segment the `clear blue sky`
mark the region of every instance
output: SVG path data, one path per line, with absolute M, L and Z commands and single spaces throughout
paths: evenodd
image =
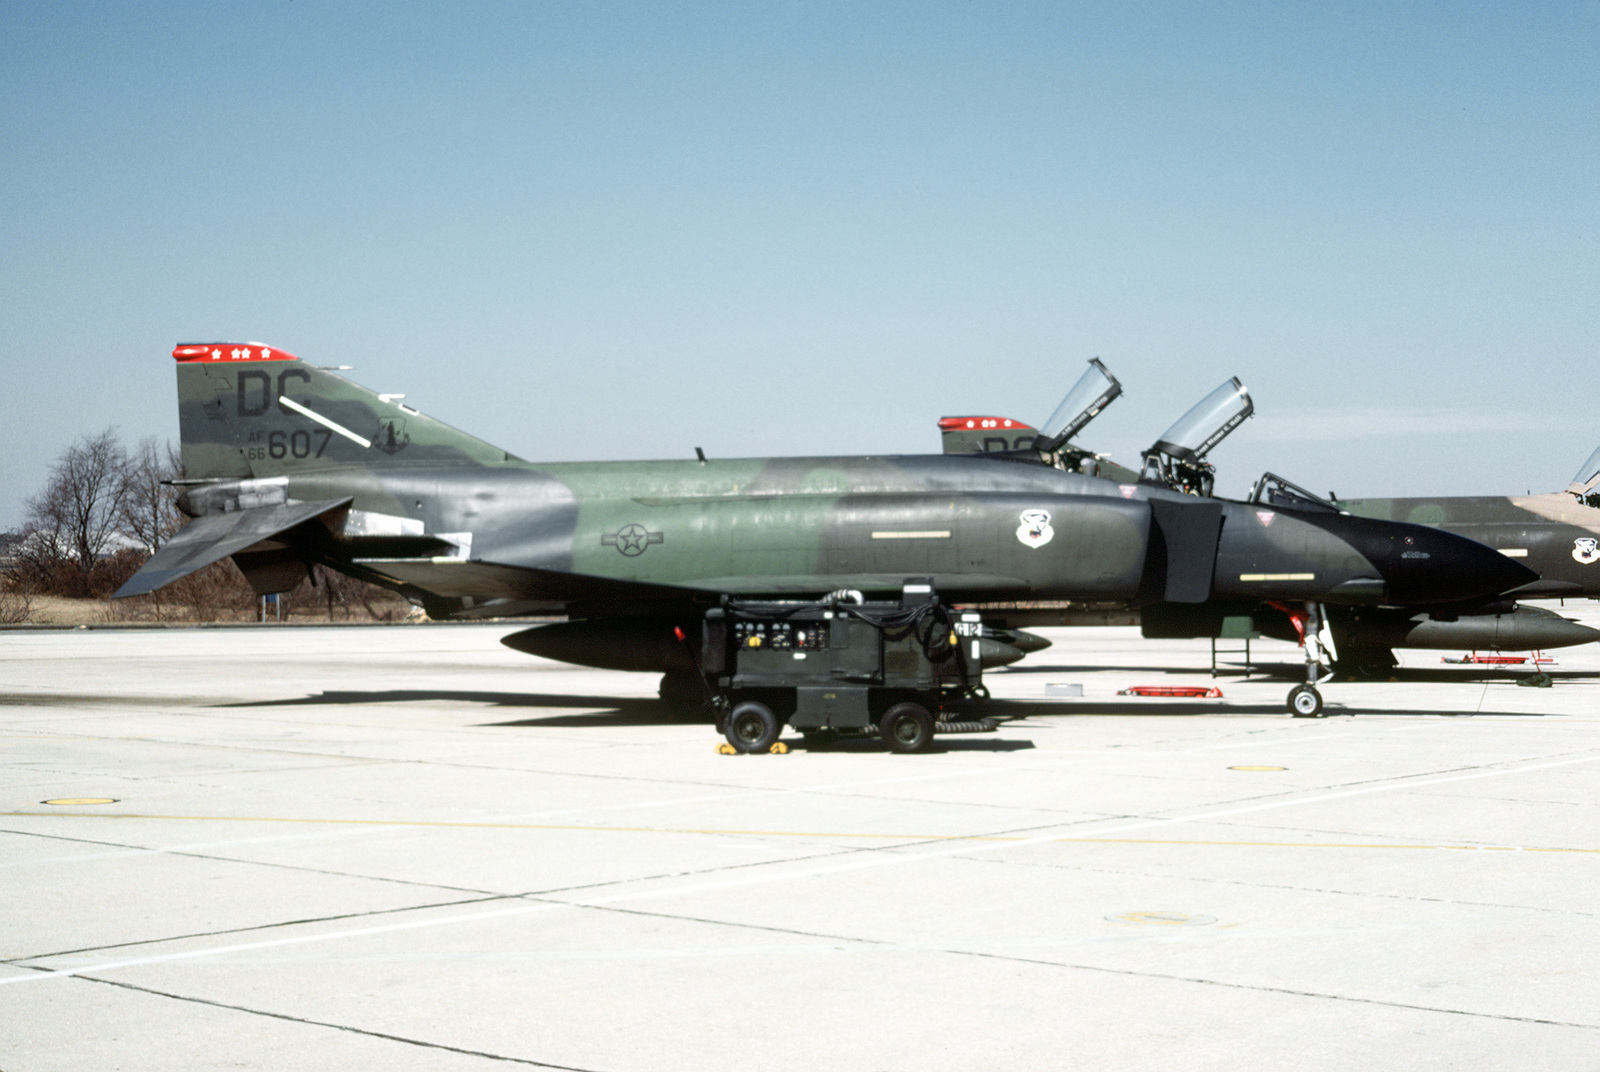
M 1260 412 L 1215 453 L 1224 492 L 1241 494 L 1263 467 L 1340 494 L 1495 493 L 1559 487 L 1600 440 L 1592 387 L 1600 335 L 1600 2 L 1491 4 L 509 3 L 2 3 L 0 16 L 0 528 L 14 525 L 53 457 L 77 435 L 116 423 L 128 438 L 177 435 L 170 348 L 177 340 L 264 341 L 320 363 L 355 365 L 353 377 L 531 459 L 875 452 L 936 450 L 938 415 L 978 411 L 1042 420 L 1090 356 L 1103 357 L 1127 393 L 1083 438 L 1130 461 L 1194 400 L 1233 373 L 1250 385 Z

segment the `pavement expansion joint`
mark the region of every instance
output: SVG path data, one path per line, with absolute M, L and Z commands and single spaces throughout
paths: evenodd
M 579 1066 L 560 1064 L 466 1048 L 373 1030 L 352 1025 L 295 1016 L 263 1009 L 159 990 L 130 983 L 87 976 L 79 976 L 83 981 L 147 994 L 158 997 L 304 1025 L 351 1033 L 400 1044 L 476 1057 L 494 1061 L 571 1072 L 601 1072 L 596 1069 Z
M 153 848 L 122 843 L 71 837 L 12 828 L 0 828 L 0 832 L 22 836 L 89 844 L 121 849 L 131 855 L 162 855 L 220 862 L 250 867 L 259 867 L 421 888 L 493 896 L 504 896 L 494 891 L 480 890 L 390 876 L 363 874 L 271 861 L 255 860 L 241 857 L 162 847 Z M 0 813 L 0 815 L 35 816 L 39 813 Z
M 324 916 L 274 921 L 248 926 L 151 938 L 8 958 L 3 963 L 40 970 L 48 970 L 30 962 L 116 950 L 168 944 L 232 935 L 258 933 L 293 927 L 306 926 L 404 913 L 520 899 L 523 895 L 490 894 L 483 897 L 355 912 Z
M 1600 1032 L 1600 1023 L 1561 1020 L 1419 1004 L 1352 995 L 1239 982 L 1210 978 L 1117 968 L 1098 965 L 1059 962 L 1040 959 L 1008 956 L 978 951 L 951 950 L 975 957 L 990 957 L 1059 968 L 1109 974 L 1138 976 L 1146 978 L 1323 1000 L 1403 1009 L 1428 1013 L 1528 1023 Z

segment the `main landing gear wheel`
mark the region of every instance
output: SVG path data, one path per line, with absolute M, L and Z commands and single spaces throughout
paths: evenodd
M 768 752 L 778 739 L 781 727 L 776 716 L 768 706 L 756 701 L 744 701 L 735 706 L 727 718 L 725 736 L 729 744 L 738 752 L 748 754 Z
M 1292 689 L 1287 698 L 1287 707 L 1294 717 L 1309 718 L 1322 717 L 1323 707 L 1323 700 L 1318 690 L 1312 685 L 1300 685 Z
M 931 743 L 934 733 L 934 721 L 929 711 L 918 703 L 903 702 L 891 706 L 885 713 L 879 723 L 881 735 L 891 751 L 899 753 L 912 753 L 926 750 Z

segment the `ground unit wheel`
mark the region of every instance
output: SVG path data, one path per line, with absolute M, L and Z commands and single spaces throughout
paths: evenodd
M 926 750 L 931 743 L 934 732 L 934 722 L 932 716 L 926 708 L 919 704 L 911 702 L 903 702 L 890 706 L 879 722 L 880 734 L 891 750 L 900 753 L 911 753 Z
M 1315 687 L 1308 685 L 1301 685 L 1296 687 L 1288 694 L 1287 705 L 1291 713 L 1296 717 L 1310 718 L 1321 717 L 1323 709 L 1323 699 Z
M 775 714 L 768 706 L 757 701 L 744 701 L 735 706 L 727 718 L 725 734 L 727 741 L 738 751 L 744 753 L 765 753 L 777 741 L 781 727 Z

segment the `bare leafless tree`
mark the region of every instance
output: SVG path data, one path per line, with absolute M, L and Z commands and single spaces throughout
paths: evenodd
M 11 545 L 14 541 L 0 538 L 0 542 L 6 543 L 4 562 L 0 562 L 0 623 L 13 624 L 27 621 L 31 612 L 32 599 L 17 575 Z M 8 537 L 12 534 L 3 534 Z
M 122 523 L 127 491 L 127 455 L 114 428 L 108 428 L 96 435 L 80 437 L 59 457 L 41 494 L 28 499 L 22 553 L 37 574 L 53 574 L 69 583 L 74 595 L 89 595 L 94 568 L 103 554 L 114 548 Z
M 181 466 L 177 453 L 169 443 L 163 445 L 154 437 L 145 437 L 127 456 L 124 474 L 125 493 L 121 509 L 121 523 L 126 534 L 152 553 L 159 551 L 162 543 L 182 526 L 184 518 L 176 505 L 175 489 L 170 482 L 181 475 Z

